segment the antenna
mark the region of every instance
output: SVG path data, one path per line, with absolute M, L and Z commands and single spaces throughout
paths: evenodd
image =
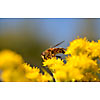
M 63 41 L 53 46 L 50 47 L 53 48 L 63 43 L 64 42 L 66 41 Z

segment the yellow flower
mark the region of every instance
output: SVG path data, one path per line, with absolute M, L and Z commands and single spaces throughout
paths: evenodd
M 65 54 L 78 55 L 81 53 L 84 54 L 86 51 L 87 45 L 88 47 L 89 41 L 85 38 L 77 38 L 77 39 L 72 41 L 71 43 L 70 41 L 70 45 L 71 46 L 67 47 L 67 52 L 66 50 Z
M 1 75 L 1 80 L 4 82 L 24 82 L 28 81 L 25 77 L 23 72 L 21 70 L 21 72 L 18 70 L 14 70 L 10 69 L 12 70 L 6 69 L 8 70 L 4 70 Z
M 65 71 L 61 70 L 57 70 L 54 74 L 55 80 L 56 78 L 56 82 L 64 82 L 67 78 L 67 73 Z
M 22 57 L 14 52 L 10 50 L 4 50 L 0 52 L 0 69 L 4 70 L 5 69 L 15 68 L 24 62 Z
M 64 60 L 62 60 L 58 58 L 58 60 L 56 57 L 52 57 L 51 59 L 44 60 L 43 65 L 43 67 L 48 67 L 52 73 L 57 83 L 58 82 L 72 82 L 79 81 L 77 82 L 83 81 L 87 82 L 91 81 L 95 82 L 100 81 L 100 62 L 97 60 L 100 59 L 100 40 L 97 41 L 99 42 L 91 41 L 91 42 L 89 41 L 85 38 L 77 38 L 77 39 L 72 41 L 69 46 L 70 47 L 67 47 L 65 54 L 66 56 Z M 24 63 L 24 61 L 22 57 L 14 52 L 9 50 L 4 50 L 0 52 L 0 79 L 5 82 L 42 82 L 52 82 L 53 80 L 49 73 L 48 73 L 44 70 L 43 69 L 44 74 L 40 73 L 40 69 L 39 68 L 35 66 L 31 67 L 30 64 Z M 64 61 L 65 59 L 66 63 L 64 63 Z
M 25 76 L 29 81 L 38 82 L 45 82 L 52 81 L 52 77 L 47 73 L 45 72 L 44 76 L 41 72 L 40 74 L 40 69 L 36 67 L 34 67 L 32 68 L 29 64 L 25 63 L 23 64 L 25 75 Z
M 68 78 L 67 77 L 66 81 L 73 81 L 71 82 L 78 80 L 76 81 L 81 81 L 81 79 L 82 79 L 84 75 L 82 73 L 78 68 L 75 68 L 71 67 L 73 68 L 68 68 L 66 72 L 67 72 Z
M 82 80 L 82 81 L 89 82 L 89 81 L 92 82 L 99 82 L 100 80 L 96 73 L 92 74 L 94 73 L 88 72 L 89 73 L 86 72 Z
M 64 59 L 66 60 L 66 64 L 60 59 L 56 59 L 56 57 L 54 57 L 51 59 L 46 60 L 43 62 L 43 66 L 46 66 L 51 69 L 52 72 L 57 82 L 72 81 L 72 82 L 77 81 L 98 81 L 100 80 L 98 76 L 100 72 L 99 72 L 98 68 L 99 70 L 99 65 L 97 61 L 98 58 L 100 58 L 100 41 L 96 42 L 92 41 L 93 42 L 89 42 L 86 38 L 79 38 L 77 39 L 72 41 L 66 51 L 66 52 L 64 53 L 69 55 Z
M 40 72 L 40 69 L 36 67 L 31 67 L 29 64 L 25 63 L 24 62 L 23 58 L 21 56 L 10 50 L 4 50 L 0 52 L 0 68 L 1 72 L 0 79 L 5 82 L 33 82 L 31 81 L 36 82 L 45 82 L 52 81 L 52 77 L 47 73 L 45 71 L 45 73 L 43 76 Z
M 43 62 L 43 66 L 47 66 L 51 69 L 53 70 L 57 69 L 61 69 L 61 68 L 64 64 L 63 60 L 59 59 L 60 58 L 56 59 L 56 57 L 51 58 L 53 59 L 48 59 Z
M 87 49 L 88 55 L 92 58 L 98 58 L 96 57 L 100 58 L 100 42 L 99 41 L 97 42 L 92 41 L 92 43 L 91 41 L 87 47 Z
M 100 51 L 99 53 L 100 49 L 100 40 L 97 41 L 99 42 L 93 42 L 95 41 L 90 42 L 85 38 L 87 37 L 83 38 L 77 38 L 77 39 L 72 41 L 71 43 L 70 41 L 70 46 L 66 48 L 68 49 L 66 50 L 65 54 L 78 55 L 81 53 L 82 54 L 86 54 L 90 57 L 92 58 L 96 58 L 99 57 L 100 59 Z
M 34 68 L 33 66 L 33 68 L 28 65 L 27 67 L 29 68 L 25 69 L 25 77 L 28 79 L 35 81 L 37 81 L 37 80 L 41 75 L 41 73 L 38 73 L 41 71 L 37 68 Z
M 44 72 L 46 73 L 45 74 L 40 76 L 42 77 L 37 81 L 40 82 L 52 82 L 53 81 L 52 76 L 51 77 L 48 73 Z
M 81 69 L 79 70 L 92 69 L 97 71 L 98 68 L 97 63 L 97 62 L 93 60 L 85 54 L 83 54 L 85 55 L 81 54 L 77 56 L 71 56 L 67 58 L 67 64 L 65 65 L 70 66 L 77 68 Z

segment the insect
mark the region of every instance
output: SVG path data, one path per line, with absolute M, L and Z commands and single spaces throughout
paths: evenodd
M 54 48 L 57 46 L 63 43 L 64 41 L 61 42 L 55 45 L 50 48 L 45 50 L 45 51 L 41 53 L 41 56 L 43 60 L 47 60 L 49 57 L 51 60 L 52 57 L 56 57 L 55 56 L 59 58 L 62 58 L 59 56 L 56 56 L 56 54 L 63 53 L 64 54 L 65 53 L 65 49 L 63 48 Z M 47 66 L 41 68 L 45 70 L 52 76 L 54 82 L 56 82 L 56 81 L 52 73 Z
M 63 48 L 54 48 L 57 46 L 63 43 L 64 41 L 61 42 L 55 45 L 41 53 L 41 56 L 43 60 L 47 60 L 49 57 L 51 60 L 52 57 L 56 57 L 55 56 L 59 58 L 62 58 L 59 56 L 56 56 L 56 54 L 63 53 L 64 54 L 65 53 L 65 49 Z

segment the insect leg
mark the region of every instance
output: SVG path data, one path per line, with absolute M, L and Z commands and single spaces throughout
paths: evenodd
M 42 67 L 46 72 L 52 76 L 53 80 L 53 82 L 57 82 L 56 81 L 52 73 L 48 67 L 46 66 L 43 67 L 42 65 Z
M 56 56 L 56 57 L 61 59 L 62 61 L 62 57 L 60 56 Z

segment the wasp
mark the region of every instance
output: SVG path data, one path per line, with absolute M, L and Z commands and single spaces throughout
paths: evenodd
M 65 52 L 65 48 L 60 48 L 62 47 L 58 48 L 54 48 L 57 46 L 63 43 L 64 41 L 61 42 L 55 45 L 41 53 L 41 56 L 43 60 L 47 60 L 48 58 L 51 59 L 52 57 L 56 57 L 61 58 L 60 56 L 55 56 L 60 53 L 64 54 Z

